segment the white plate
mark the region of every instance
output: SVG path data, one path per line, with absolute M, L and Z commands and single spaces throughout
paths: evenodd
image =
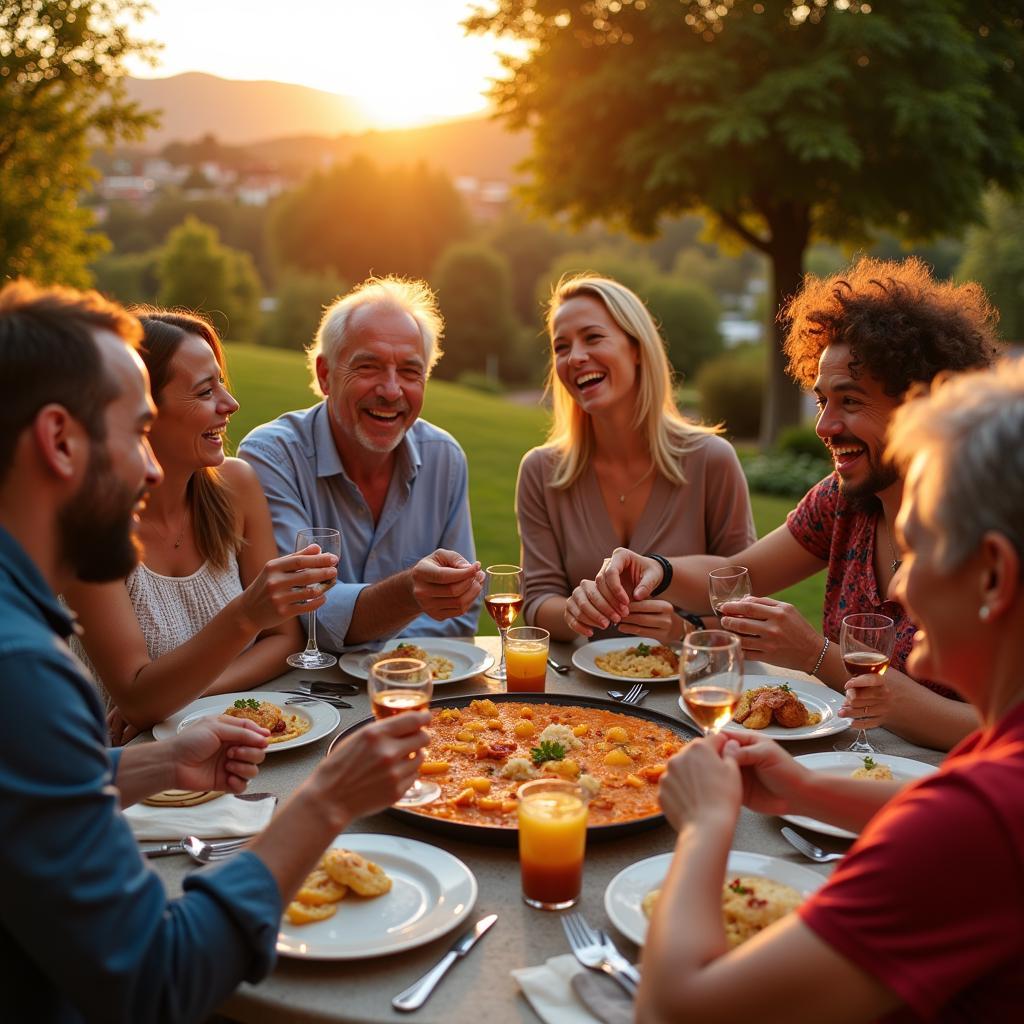
M 466 680 L 486 671 L 494 665 L 494 658 L 481 648 L 469 642 L 444 638 L 424 637 L 403 637 L 388 641 L 381 646 L 381 650 L 391 651 L 401 643 L 411 643 L 420 647 L 431 655 L 444 657 L 453 663 L 452 675 L 446 680 L 435 679 L 434 685 L 439 686 Z M 340 656 L 339 667 L 352 676 L 364 680 L 368 678 L 370 663 L 381 653 L 351 652 Z
M 471 913 L 479 891 L 475 877 L 464 863 L 445 851 L 418 841 L 385 834 L 340 834 L 331 845 L 351 850 L 380 865 L 393 880 L 392 890 L 380 897 L 362 899 L 349 892 L 341 902 L 335 915 L 325 921 L 296 926 L 282 919 L 276 950 L 281 955 L 314 960 L 356 960 L 392 954 L 428 943 L 453 929 Z
M 813 770 L 846 778 L 855 770 L 863 766 L 863 755 L 844 751 L 840 752 L 823 752 L 798 756 L 794 760 Z M 929 775 L 939 770 L 934 766 L 912 759 L 880 753 L 870 755 L 877 763 L 888 765 L 892 770 L 896 781 L 906 783 Z M 819 833 L 839 838 L 856 839 L 858 834 L 848 831 L 831 824 L 807 817 L 795 815 L 782 815 L 784 820 Z
M 810 710 L 821 714 L 821 721 L 815 725 L 790 729 L 773 724 L 759 730 L 749 730 L 739 723 L 730 722 L 724 727 L 725 731 L 741 732 L 768 737 L 781 742 L 798 741 L 829 736 L 846 730 L 852 724 L 850 719 L 838 716 L 845 699 L 844 695 L 822 684 L 800 681 L 780 676 L 744 675 L 744 691 L 766 686 L 778 686 L 785 683 Z M 681 696 L 677 702 L 687 719 L 692 722 Z
M 617 682 L 640 683 L 666 683 L 678 685 L 678 673 L 669 676 L 645 678 L 620 675 L 603 670 L 596 665 L 596 658 L 618 650 L 624 650 L 644 642 L 652 646 L 660 645 L 657 640 L 634 637 L 617 637 L 591 642 L 575 649 L 572 656 L 572 661 L 575 666 L 586 673 Z M 668 644 L 672 648 L 678 652 L 679 644 Z
M 340 724 L 341 716 L 337 709 L 322 701 L 307 704 L 284 707 L 285 702 L 296 695 L 281 692 L 249 691 L 208 696 L 196 700 L 166 720 L 153 726 L 152 732 L 156 740 L 172 739 L 179 732 L 205 717 L 221 714 L 237 700 L 250 698 L 259 701 L 268 701 L 277 705 L 288 714 L 294 714 L 310 722 L 310 728 L 303 734 L 290 740 L 268 745 L 266 749 L 267 753 L 293 749 L 314 742 L 328 735 Z
M 648 892 L 661 886 L 667 874 L 673 855 L 668 853 L 649 858 L 631 865 L 618 873 L 606 888 L 604 902 L 607 915 L 616 928 L 627 938 L 639 946 L 643 946 L 648 923 L 642 909 L 642 901 Z M 791 886 L 806 897 L 818 889 L 826 879 L 809 868 L 760 854 L 731 851 L 728 858 L 727 875 L 747 875 L 767 878 Z

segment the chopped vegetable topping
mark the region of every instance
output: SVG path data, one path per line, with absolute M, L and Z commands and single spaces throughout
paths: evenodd
M 871 756 L 865 756 L 863 759 L 863 765 L 866 770 L 871 771 L 876 767 L 876 763 Z
M 234 700 L 233 706 L 236 708 L 258 710 L 260 705 L 256 699 L 252 698 Z
M 750 888 L 746 887 L 741 883 L 738 877 L 728 884 L 728 888 L 734 892 L 741 895 L 749 894 L 753 892 Z
M 637 655 L 644 656 L 650 654 L 652 648 L 648 645 L 644 643 L 639 643 L 635 648 Z
M 564 759 L 566 754 L 566 749 L 562 744 L 555 741 L 542 741 L 539 746 L 531 749 L 531 757 L 535 765 L 550 761 L 559 761 Z

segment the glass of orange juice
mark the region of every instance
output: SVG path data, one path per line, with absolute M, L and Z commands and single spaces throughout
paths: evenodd
M 506 673 L 506 692 L 544 692 L 550 636 L 548 631 L 538 627 L 526 626 L 511 628 L 507 631 L 505 641 Z
M 546 910 L 560 910 L 573 906 L 581 893 L 587 821 L 587 800 L 585 792 L 578 783 L 555 779 L 539 779 L 523 784 L 518 790 L 519 853 L 524 901 L 531 907 Z

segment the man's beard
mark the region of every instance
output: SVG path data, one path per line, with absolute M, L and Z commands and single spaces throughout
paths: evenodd
M 841 494 L 852 504 L 858 507 L 872 509 L 877 505 L 877 495 L 891 486 L 900 479 L 899 471 L 890 464 L 876 461 L 871 450 L 865 449 L 868 462 L 868 476 L 859 484 L 849 484 L 839 475 L 839 485 Z
M 61 511 L 58 518 L 59 541 L 62 563 L 70 568 L 76 578 L 84 582 L 106 582 L 125 578 L 140 560 L 140 550 L 134 534 L 133 517 L 135 507 L 145 493 L 144 489 L 134 493 L 112 472 L 109 454 L 100 443 L 94 441 L 84 481 L 78 492 Z

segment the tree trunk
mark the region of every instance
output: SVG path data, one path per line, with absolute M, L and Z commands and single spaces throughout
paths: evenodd
M 809 210 L 789 207 L 774 211 L 769 217 L 772 239 L 769 252 L 772 276 L 772 329 L 769 337 L 766 382 L 763 402 L 759 443 L 763 451 L 773 445 L 782 429 L 801 422 L 801 391 L 785 371 L 785 359 L 782 348 L 787 326 L 778 322 L 777 315 L 784 302 L 798 291 L 802 280 L 804 253 L 809 240 Z

